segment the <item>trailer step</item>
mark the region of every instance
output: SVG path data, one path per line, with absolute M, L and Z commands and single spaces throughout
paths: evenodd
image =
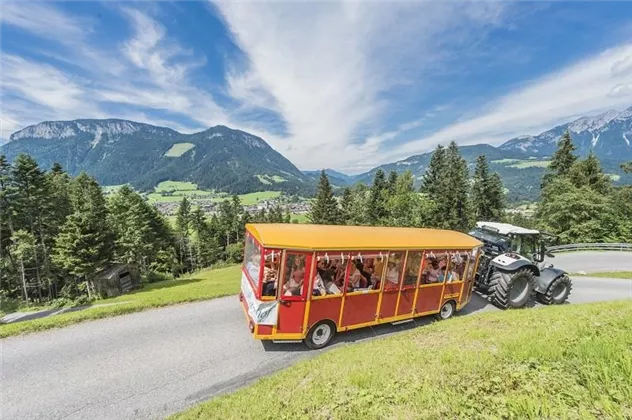
M 273 343 L 277 344 L 294 343 L 302 343 L 302 340 L 272 340 Z
M 395 322 L 391 323 L 394 326 L 403 324 L 407 323 L 412 322 L 415 320 L 411 318 L 412 319 L 408 319 Z

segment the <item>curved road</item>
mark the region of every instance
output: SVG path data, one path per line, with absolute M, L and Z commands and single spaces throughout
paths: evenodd
M 210 301 L 176 306 L 80 324 L 56 330 L 0 340 L 2 358 L 0 376 L 1 390 L 0 419 L 100 419 L 161 418 L 218 394 L 232 390 L 262 376 L 318 353 L 306 351 L 302 344 L 273 344 L 264 346 L 249 335 L 238 300 L 234 296 Z M 553 261 L 558 266 L 570 272 L 608 270 L 632 270 L 632 253 L 591 253 L 559 254 Z M 576 277 L 570 301 L 576 303 L 632 298 L 632 281 Z M 429 318 L 396 327 L 388 325 L 358 330 L 339 335 L 337 345 L 393 333 L 429 323 Z M 463 314 L 496 309 L 475 294 Z

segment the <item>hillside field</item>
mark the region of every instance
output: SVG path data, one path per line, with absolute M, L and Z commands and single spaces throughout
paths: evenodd
M 222 192 L 218 192 L 200 189 L 197 184 L 189 182 L 173 181 L 163 181 L 154 188 L 154 192 L 146 195 L 150 203 L 163 202 L 180 202 L 185 195 L 191 199 L 210 199 L 217 202 L 222 201 L 231 196 Z M 262 200 L 277 198 L 281 195 L 281 191 L 263 191 L 239 195 L 242 205 L 253 205 Z M 162 195 L 167 192 L 170 192 L 170 195 Z
M 261 419 L 284 418 L 329 419 L 484 419 L 599 418 L 624 419 L 632 416 L 632 303 L 625 301 L 580 305 L 569 305 L 489 313 L 455 318 L 386 338 L 342 346 L 295 365 L 232 394 L 219 397 L 178 415 L 174 419 Z

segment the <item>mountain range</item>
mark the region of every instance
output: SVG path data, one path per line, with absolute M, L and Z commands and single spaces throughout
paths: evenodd
M 7 144 L 2 145 L 1 151 L 11 161 L 20 153 L 27 153 L 34 157 L 42 167 L 47 168 L 57 161 L 72 175 L 85 170 L 105 186 L 130 183 L 140 190 L 150 190 L 160 182 L 168 180 L 194 182 L 204 189 L 241 193 L 265 190 L 274 190 L 305 194 L 312 192 L 321 171 L 301 171 L 259 137 L 223 126 L 216 126 L 194 134 L 183 134 L 168 128 L 117 119 L 43 122 L 23 129 L 11 135 Z M 623 162 L 632 160 L 632 107 L 621 112 L 609 111 L 593 117 L 582 117 L 534 136 L 523 136 L 511 139 L 497 147 L 485 144 L 461 146 L 461 153 L 472 168 L 478 155 L 486 155 L 493 170 L 499 172 L 508 191 L 508 197 L 511 202 L 537 199 L 540 180 L 559 139 L 566 130 L 570 131 L 580 156 L 586 156 L 591 150 L 599 157 L 606 172 L 610 174 L 615 182 L 632 184 L 632 176 L 623 174 L 618 166 Z M 339 187 L 359 182 L 370 183 L 378 169 L 401 173 L 410 169 L 419 183 L 432 156 L 431 151 L 382 165 L 362 174 L 349 175 L 330 169 L 325 169 L 332 184 Z
M 280 190 L 290 192 L 301 192 L 312 187 L 312 181 L 287 159 L 268 145 L 264 140 L 248 133 L 223 126 L 216 126 L 195 134 L 183 134 L 168 128 L 117 119 L 43 122 L 26 128 L 11 135 L 9 143 L 2 146 L 2 152 L 11 161 L 21 152 L 33 156 L 42 167 L 48 168 L 55 162 L 59 162 L 69 173 L 74 174 L 85 171 L 96 178 L 102 185 L 115 185 L 130 183 L 140 190 L 150 190 L 161 181 L 172 180 L 194 182 L 204 189 L 241 193 L 262 190 Z

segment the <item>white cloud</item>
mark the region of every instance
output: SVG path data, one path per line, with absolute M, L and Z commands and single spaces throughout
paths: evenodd
M 624 57 L 620 60 L 616 61 L 612 67 L 612 74 L 615 76 L 622 76 L 631 72 L 632 72 L 632 54 L 631 54 Z
M 58 40 L 66 43 L 73 42 L 74 39 L 83 38 L 86 31 L 82 25 L 78 25 L 76 20 L 66 15 L 50 4 L 42 3 L 19 1 L 5 1 L 2 5 L 2 13 L 0 13 L 0 19 L 2 23 L 18 27 L 43 37 Z
M 83 78 L 79 78 L 73 73 L 54 66 L 15 55 L 3 54 L 1 82 L 4 114 L 19 122 L 19 128 L 45 120 L 116 117 L 123 118 L 134 116 L 145 122 L 152 121 L 188 132 L 217 124 L 230 124 L 225 110 L 218 106 L 209 93 L 197 87 L 190 80 L 190 73 L 204 64 L 201 60 L 168 39 L 165 28 L 153 19 L 137 10 L 129 8 L 120 9 L 134 31 L 134 36 L 122 44 L 97 51 L 93 50 L 88 35 L 91 31 L 90 21 L 65 14 L 51 5 L 27 2 L 18 6 L 11 2 L 4 10 L 2 24 L 10 24 L 63 46 L 67 52 L 63 57 L 66 62 L 80 65 L 90 72 Z M 193 127 L 162 119 L 152 119 L 144 112 L 129 111 L 125 108 L 114 114 L 103 112 L 107 105 L 111 109 L 113 104 L 122 104 L 128 107 L 168 111 L 196 121 L 197 125 Z M 6 138 L 17 125 L 4 123 L 2 136 Z M 113 73 L 123 75 L 113 83 Z M 49 18 L 52 25 L 45 26 Z
M 234 97 L 254 106 L 265 107 L 279 113 L 286 124 L 289 136 L 283 139 L 275 139 L 274 144 L 294 162 L 307 169 L 329 166 L 341 168 L 350 167 L 357 161 L 367 162 L 376 160 L 381 144 L 396 137 L 398 129 L 379 134 L 388 105 L 382 94 L 393 87 L 410 84 L 426 68 L 437 69 L 452 51 L 449 47 L 455 43 L 466 42 L 473 26 L 479 28 L 496 22 L 505 5 L 497 3 L 473 3 L 461 4 L 433 2 L 410 3 L 402 2 L 384 4 L 352 2 L 290 3 L 216 2 L 217 6 L 234 35 L 235 40 L 248 59 L 249 68 L 241 74 L 232 74 L 229 79 L 230 91 Z M 419 122 L 398 130 L 414 128 Z M 265 99 L 263 92 L 274 100 Z
M 632 96 L 632 83 L 628 83 L 626 84 L 619 84 L 614 87 L 609 94 L 609 96 L 616 97 Z
M 626 44 L 608 50 L 596 56 L 583 60 L 528 84 L 521 88 L 491 102 L 480 116 L 451 125 L 429 136 L 393 149 L 385 155 L 386 159 L 404 158 L 412 154 L 427 151 L 438 144 L 454 140 L 461 144 L 491 143 L 496 144 L 521 134 L 536 134 L 557 124 L 569 121 L 573 117 L 579 115 L 589 115 L 611 109 L 621 109 L 630 105 L 630 88 L 629 77 L 618 71 L 612 71 L 616 66 L 626 62 L 632 55 L 632 44 Z

